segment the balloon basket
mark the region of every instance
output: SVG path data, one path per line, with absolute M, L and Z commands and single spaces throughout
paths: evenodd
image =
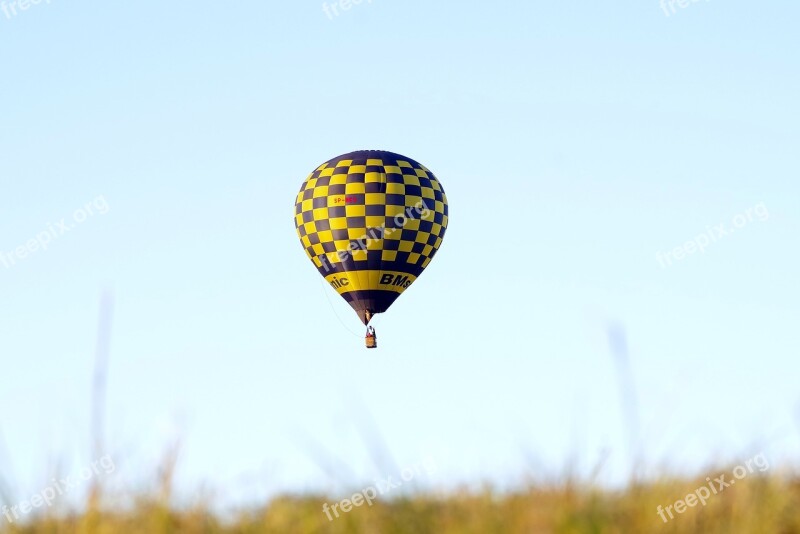
M 377 342 L 375 336 L 366 336 L 365 340 L 366 348 L 377 348 Z

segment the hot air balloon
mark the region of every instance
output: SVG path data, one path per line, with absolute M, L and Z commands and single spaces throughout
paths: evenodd
M 431 171 L 413 159 L 387 151 L 368 150 L 348 153 L 329 160 L 318 167 L 306 178 L 296 198 L 295 223 L 298 235 L 307 255 L 322 276 L 351 306 L 367 328 L 366 344 L 369 349 L 378 346 L 374 330 L 369 324 L 374 315 L 385 312 L 400 295 L 417 279 L 433 258 L 441 244 L 448 224 L 448 203 L 443 187 Z

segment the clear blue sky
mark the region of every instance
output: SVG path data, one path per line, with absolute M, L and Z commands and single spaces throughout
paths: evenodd
M 180 485 L 189 495 L 200 480 L 226 491 L 232 501 L 251 501 L 281 490 L 317 488 L 336 491 L 433 456 L 438 470 L 414 483 L 437 488 L 486 480 L 509 485 L 526 473 L 541 476 L 563 473 L 568 464 L 585 473 L 608 451 L 601 481 L 618 481 L 630 463 L 631 447 L 609 328 L 624 331 L 638 400 L 639 444 L 648 463 L 688 471 L 711 461 L 763 451 L 773 463 L 791 459 L 800 444 L 800 283 L 800 150 L 800 41 L 797 2 L 692 2 L 667 16 L 657 1 L 453 3 L 375 0 L 328 18 L 318 1 L 168 4 L 147 0 L 131 4 L 51 0 L 0 19 L 0 251 L 7 255 L 53 225 L 58 238 L 6 268 L 0 258 L 0 470 L 21 494 L 42 488 L 56 459 L 69 471 L 89 463 L 91 379 L 100 293 L 107 288 L 115 297 L 108 402 L 108 452 L 117 460 L 116 484 L 140 480 L 176 435 L 181 438 Z M 425 273 L 376 324 L 382 347 L 366 352 L 357 316 L 320 278 L 299 245 L 292 221 L 294 197 L 306 175 L 322 162 L 345 151 L 388 149 L 421 161 L 440 178 L 450 201 L 450 226 L 440 252 Z M 733 231 L 681 260 L 673 250 L 722 224 Z M 91 201 L 107 209 L 77 223 L 73 214 Z M 56 224 L 63 218 L 75 227 L 60 236 Z

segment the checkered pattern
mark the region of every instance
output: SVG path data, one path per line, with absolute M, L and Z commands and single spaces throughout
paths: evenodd
M 371 270 L 404 272 L 418 276 L 431 261 L 442 241 L 448 222 L 448 207 L 445 192 L 433 173 L 417 162 L 397 154 L 381 151 L 359 151 L 337 157 L 323 164 L 309 175 L 297 196 L 295 214 L 296 228 L 306 253 L 322 274 Z

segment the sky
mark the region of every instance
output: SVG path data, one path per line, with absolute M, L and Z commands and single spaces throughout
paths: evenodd
M 54 473 L 77 473 L 94 460 L 90 401 L 100 315 L 111 324 L 104 446 L 116 469 L 103 480 L 113 488 L 147 487 L 166 452 L 178 446 L 177 487 L 186 498 L 218 490 L 222 505 L 243 505 L 286 491 L 341 492 L 427 462 L 406 488 L 435 490 L 488 483 L 501 487 L 576 473 L 613 486 L 626 479 L 635 463 L 647 472 L 695 472 L 716 461 L 740 461 L 762 452 L 774 467 L 796 463 L 800 442 L 800 283 L 800 150 L 800 36 L 795 29 L 800 5 L 790 1 L 611 2 L 439 2 L 376 0 L 352 5 L 311 1 L 178 4 L 145 0 L 131 4 L 46 0 L 22 7 L 0 2 L 0 245 L 0 474 L 15 497 L 42 490 Z M 323 281 L 303 252 L 293 225 L 294 199 L 305 177 L 324 160 L 359 149 L 387 149 L 418 160 L 436 174 L 449 198 L 450 226 L 435 260 L 387 313 L 375 319 L 380 349 L 366 352 L 359 318 Z M 101 313 L 103 295 L 114 306 Z

